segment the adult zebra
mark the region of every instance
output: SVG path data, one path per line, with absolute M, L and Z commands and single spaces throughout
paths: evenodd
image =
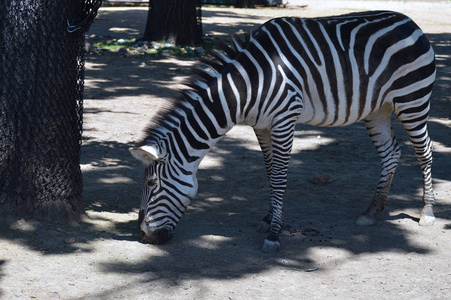
M 145 139 L 136 147 L 130 149 L 131 153 L 146 164 L 144 191 L 139 216 L 140 231 L 143 238 L 151 243 L 163 243 L 172 237 L 171 233 L 197 191 L 196 173 L 199 164 L 210 148 L 236 124 L 245 122 L 253 127 L 261 147 L 270 184 L 270 207 L 268 215 L 261 221 L 258 231 L 268 232 L 262 250 L 269 253 L 280 247 L 278 235 L 282 227 L 282 197 L 287 183 L 287 168 L 293 141 L 295 122 L 327 127 L 348 125 L 363 119 L 370 137 L 379 154 L 382 169 L 376 191 L 370 206 L 355 222 L 359 225 L 373 225 L 375 214 L 384 208 L 392 179 L 400 157 L 400 148 L 391 129 L 391 115 L 394 110 L 407 131 L 422 169 L 424 188 L 424 206 L 419 225 L 432 225 L 435 220 L 433 212 L 434 198 L 431 179 L 432 147 L 427 128 L 430 95 L 435 77 L 434 53 L 425 35 L 411 19 L 399 13 L 386 11 L 376 11 L 313 19 L 281 18 L 270 20 L 242 41 L 236 37 L 232 38 L 234 49 L 224 47 L 225 53 L 214 51 L 215 62 L 210 62 L 207 69 L 198 71 L 199 78 L 190 85 L 191 89 L 184 92 L 179 100 L 148 127 Z

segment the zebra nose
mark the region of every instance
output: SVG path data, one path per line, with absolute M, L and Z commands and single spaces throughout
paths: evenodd
M 163 229 L 158 229 L 151 231 L 147 233 L 145 231 L 141 230 L 140 231 L 142 239 L 152 244 L 163 244 L 165 243 L 172 238 L 173 234 L 172 231 L 165 228 L 161 228 Z

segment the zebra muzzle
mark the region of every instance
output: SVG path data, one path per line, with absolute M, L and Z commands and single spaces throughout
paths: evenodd
M 153 231 L 143 230 L 141 228 L 140 232 L 142 239 L 147 242 L 153 244 L 163 244 L 165 243 L 172 238 L 173 235 L 172 230 L 165 228 L 160 228 L 162 229 L 151 230 Z
M 158 228 L 153 228 L 148 225 L 146 221 L 146 217 L 143 210 L 139 210 L 139 215 L 138 222 L 140 230 L 140 234 L 143 240 L 149 243 L 154 244 L 163 244 L 172 238 L 173 235 L 172 228 L 168 227 Z

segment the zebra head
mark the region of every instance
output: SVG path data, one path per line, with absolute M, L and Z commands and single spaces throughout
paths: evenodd
M 159 143 L 130 148 L 129 150 L 133 156 L 145 164 L 145 178 L 143 194 L 140 208 L 138 221 L 141 237 L 146 241 L 152 244 L 162 244 L 172 238 L 173 230 L 187 208 L 191 200 L 197 192 L 197 181 L 195 173 L 177 163 L 171 163 L 171 156 L 166 152 L 164 143 Z

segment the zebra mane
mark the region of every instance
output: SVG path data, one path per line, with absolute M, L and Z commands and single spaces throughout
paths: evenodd
M 144 131 L 145 135 L 144 139 L 137 145 L 140 146 L 144 145 L 147 141 L 151 140 L 154 134 L 154 130 L 159 127 L 164 127 L 168 122 L 168 118 L 178 109 L 183 109 L 184 103 L 194 101 L 191 95 L 193 91 L 195 92 L 201 90 L 207 86 L 224 70 L 227 65 L 239 55 L 246 46 L 250 39 L 251 32 L 249 32 L 244 35 L 244 41 L 238 34 L 230 35 L 231 45 L 229 45 L 221 39 L 217 44 L 221 51 L 214 49 L 208 52 L 208 57 L 202 57 L 200 60 L 206 67 L 195 67 L 190 70 L 192 77 L 182 84 L 188 87 L 178 91 L 180 95 L 172 98 L 171 98 L 158 110 L 158 114 L 152 118 L 150 122 Z
M 191 69 L 191 74 L 195 76 L 183 83 L 193 90 L 196 90 L 203 87 L 208 84 L 217 77 L 218 74 L 222 73 L 225 67 L 241 52 L 240 50 L 244 48 L 247 41 L 248 41 L 248 36 L 244 41 L 237 35 L 231 35 L 232 47 L 222 40 L 218 41 L 217 46 L 223 51 L 219 51 L 215 49 L 209 51 L 208 56 L 200 58 L 200 60 L 206 67 L 198 67 Z M 181 91 L 183 96 L 186 96 L 186 89 L 185 91 Z

